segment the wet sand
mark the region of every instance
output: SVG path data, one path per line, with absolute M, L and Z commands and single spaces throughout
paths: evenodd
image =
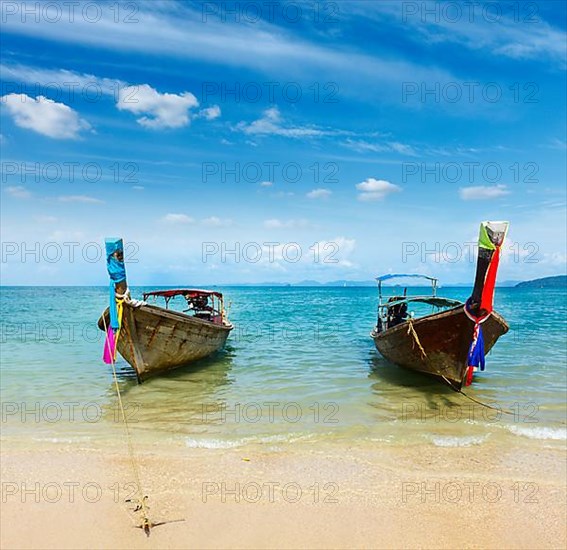
M 199 449 L 160 445 L 137 449 L 144 494 L 148 495 L 149 515 L 152 522 L 170 522 L 153 528 L 149 538 L 136 526 L 141 516 L 126 499 L 136 497 L 131 464 L 126 449 L 81 449 L 53 444 L 30 450 L 11 449 L 3 442 L 1 468 L 2 486 L 1 547 L 6 549 L 25 548 L 451 548 L 564 548 L 566 544 L 566 488 L 565 453 L 562 448 L 515 448 L 485 444 L 463 448 L 442 448 L 427 444 L 402 447 L 371 445 L 308 445 L 252 446 L 229 449 Z

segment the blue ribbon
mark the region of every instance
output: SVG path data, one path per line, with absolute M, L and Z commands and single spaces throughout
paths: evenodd
M 468 354 L 467 365 L 475 367 L 480 367 L 480 371 L 484 371 L 485 367 L 485 353 L 484 342 L 482 328 L 479 324 L 478 335 L 476 341 L 472 343 Z
M 125 266 L 123 261 L 119 261 L 115 256 L 116 251 L 123 251 L 123 244 L 122 239 L 110 238 L 105 240 L 107 268 L 110 277 L 109 298 L 109 305 L 110 325 L 114 330 L 118 330 L 120 327 L 118 317 L 115 294 L 115 284 L 124 281 L 126 278 Z

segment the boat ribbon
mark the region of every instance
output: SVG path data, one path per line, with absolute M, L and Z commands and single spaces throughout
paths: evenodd
M 105 240 L 107 269 L 110 278 L 109 295 L 109 313 L 110 321 L 107 331 L 103 356 L 104 363 L 110 364 L 115 358 L 116 354 L 116 346 L 121 325 L 124 299 L 116 297 L 116 285 L 126 280 L 126 274 L 123 256 L 123 243 L 122 239 L 110 238 Z
M 502 245 L 508 228 L 508 222 L 483 222 L 480 227 L 479 240 L 479 248 L 475 284 L 472 295 L 465 304 L 464 311 L 468 318 L 474 322 L 473 335 L 467 358 L 467 369 L 465 385 L 470 385 L 474 369 L 478 368 L 483 372 L 485 368 L 485 356 L 484 339 L 481 324 L 489 318 L 493 310 L 493 301 L 495 285 Z

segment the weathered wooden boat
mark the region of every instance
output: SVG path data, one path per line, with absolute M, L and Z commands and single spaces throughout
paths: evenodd
M 388 360 L 396 365 L 435 377 L 456 390 L 471 383 L 474 370 L 484 370 L 484 356 L 509 329 L 504 317 L 493 311 L 492 302 L 500 252 L 508 226 L 508 222 L 482 222 L 475 284 L 471 297 L 465 302 L 437 296 L 438 280 L 431 276 L 412 274 L 389 274 L 377 278 L 379 295 L 378 316 L 377 324 L 371 333 L 377 350 Z M 383 295 L 383 282 L 402 277 L 421 278 L 431 281 L 432 290 L 430 295 L 407 296 L 407 287 L 402 296 L 391 296 L 386 299 Z M 408 311 L 408 306 L 431 308 L 429 313 L 419 317 Z
M 111 292 L 110 305 L 99 319 L 98 326 L 106 332 L 104 359 L 108 363 L 115 361 L 116 349 L 134 369 L 140 382 L 150 377 L 188 364 L 211 355 L 223 348 L 233 325 L 228 321 L 224 305 L 223 296 L 220 292 L 198 289 L 175 289 L 159 290 L 143 293 L 143 301 L 130 299 L 123 260 L 123 247 L 121 239 L 106 239 L 108 272 L 111 278 Z M 180 298 L 187 307 L 183 312 L 170 308 L 171 301 Z M 165 308 L 147 303 L 148 299 L 164 299 Z

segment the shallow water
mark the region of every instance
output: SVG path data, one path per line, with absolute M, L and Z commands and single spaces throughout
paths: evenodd
M 566 437 L 565 394 L 567 388 L 565 319 L 567 308 L 565 289 L 496 289 L 495 308 L 509 321 L 510 330 L 487 357 L 487 370 L 478 374 L 466 393 L 478 400 L 508 410 L 510 414 L 480 406 L 431 379 L 395 367 L 381 358 L 368 334 L 375 323 L 377 296 L 374 288 L 268 288 L 234 287 L 223 289 L 234 327 L 225 351 L 209 359 L 138 385 L 128 364 L 120 357 L 117 363 L 119 382 L 131 428 L 139 442 L 168 442 L 189 447 L 220 448 L 259 443 L 274 445 L 291 441 L 313 445 L 323 441 L 343 444 L 429 444 L 442 447 L 514 442 L 525 445 L 565 446 Z M 43 441 L 91 444 L 122 441 L 124 433 L 110 367 L 101 362 L 103 336 L 95 324 L 108 299 L 107 287 L 2 287 L 1 384 L 3 439 L 24 446 Z M 469 288 L 443 288 L 439 295 L 465 300 Z M 133 297 L 141 297 L 142 288 L 132 288 Z

